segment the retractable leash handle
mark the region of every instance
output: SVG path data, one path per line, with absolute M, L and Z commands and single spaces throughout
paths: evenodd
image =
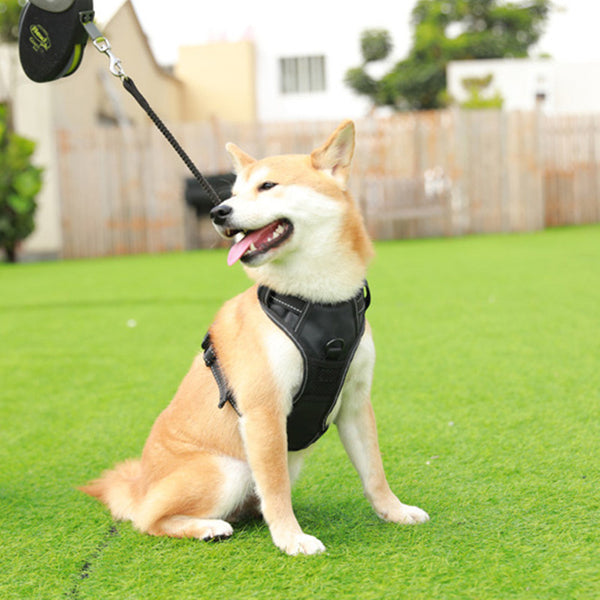
M 20 16 L 19 27 L 19 55 L 21 64 L 28 77 L 36 82 L 45 82 L 52 81 L 71 74 L 77 69 L 81 62 L 87 38 L 86 32 L 82 29 L 79 15 L 83 12 L 91 13 L 93 18 L 93 0 L 32 0 L 24 6 Z
M 131 78 L 127 76 L 118 57 L 113 53 L 110 42 L 100 31 L 94 22 L 93 0 L 30 0 L 21 11 L 19 27 L 19 54 L 22 67 L 27 76 L 35 82 L 46 82 L 55 80 L 73 74 L 81 63 L 88 36 L 97 50 L 109 57 L 109 71 L 121 80 L 124 87 L 145 111 L 202 186 L 214 205 L 220 204 L 222 200 L 195 165 L 137 88 Z

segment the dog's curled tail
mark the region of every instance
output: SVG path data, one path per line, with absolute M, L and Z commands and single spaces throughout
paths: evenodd
M 100 478 L 78 488 L 82 492 L 96 498 L 106 505 L 115 519 L 120 520 L 133 520 L 135 510 L 139 496 L 139 489 L 141 477 L 141 464 L 139 460 L 131 459 L 117 465 L 111 470 L 104 472 Z

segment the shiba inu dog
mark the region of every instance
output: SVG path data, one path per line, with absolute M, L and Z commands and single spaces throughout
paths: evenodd
M 287 554 L 315 554 L 326 550 L 320 540 L 303 532 L 294 514 L 290 489 L 312 444 L 334 422 L 342 442 L 361 479 L 365 494 L 379 518 L 396 523 L 413 524 L 429 520 L 426 511 L 401 503 L 387 484 L 380 455 L 370 392 L 375 354 L 370 328 L 363 318 L 368 302 L 364 294 L 366 271 L 374 250 L 347 185 L 355 141 L 355 125 L 349 120 L 340 125 L 323 146 L 306 155 L 285 155 L 256 160 L 232 144 L 226 145 L 237 176 L 230 198 L 212 209 L 211 218 L 221 236 L 235 241 L 227 257 L 230 265 L 240 259 L 256 285 L 225 303 L 216 316 L 204 344 L 205 352 L 196 358 L 169 406 L 158 416 L 139 460 L 128 460 L 81 489 L 105 503 L 116 519 L 131 521 L 138 530 L 154 535 L 208 539 L 231 537 L 231 523 L 246 515 L 263 514 L 275 545 Z

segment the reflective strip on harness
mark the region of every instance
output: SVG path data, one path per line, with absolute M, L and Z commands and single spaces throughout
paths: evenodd
M 342 388 L 351 362 L 365 329 L 365 312 L 370 303 L 370 293 L 366 282 L 357 295 L 348 301 L 332 304 L 322 304 L 309 302 L 297 297 L 279 294 L 264 286 L 258 287 L 258 296 L 261 306 L 269 318 L 288 335 L 301 353 L 304 369 L 301 386 L 294 398 L 292 410 L 287 420 L 288 449 L 294 451 L 306 448 L 322 436 L 328 428 L 327 419 L 336 403 Z M 219 408 L 229 401 L 240 415 L 234 396 L 228 386 L 207 333 L 203 346 L 205 362 L 211 369 L 219 388 L 220 399 Z

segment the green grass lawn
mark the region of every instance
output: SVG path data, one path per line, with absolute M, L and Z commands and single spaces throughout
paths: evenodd
M 198 349 L 205 331 L 221 302 L 248 285 L 240 266 L 227 268 L 224 251 L 9 266 L 0 265 L 0 599 L 316 599 L 599 599 L 600 593 L 600 226 L 523 235 L 380 243 L 369 277 L 374 303 L 368 311 L 378 350 L 373 396 L 385 465 L 391 485 L 403 501 L 419 505 L 431 514 L 431 522 L 414 528 L 382 523 L 370 510 L 334 430 L 321 440 L 294 490 L 294 508 L 306 532 L 318 536 L 329 549 L 323 556 L 291 558 L 277 552 L 263 523 L 242 524 L 230 540 L 220 543 L 154 538 L 136 533 L 128 523 L 113 524 L 103 506 L 74 489 L 117 461 L 138 455 L 154 418 L 169 401 Z

